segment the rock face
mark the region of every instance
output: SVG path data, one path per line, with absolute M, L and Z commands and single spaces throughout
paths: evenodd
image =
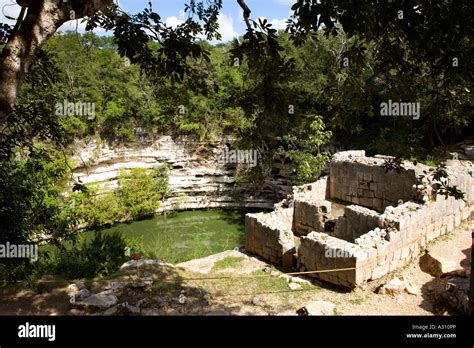
M 192 139 L 183 137 L 176 140 L 169 136 L 161 136 L 152 142 L 144 144 L 112 145 L 99 143 L 95 141 L 85 144 L 77 144 L 76 149 L 74 176 L 85 184 L 96 184 L 103 193 L 116 188 L 119 171 L 135 168 L 151 168 L 161 165 L 166 165 L 169 170 L 170 197 L 163 202 L 157 211 L 221 207 L 238 207 L 271 208 L 273 204 L 286 196 L 291 191 L 288 172 L 286 168 L 276 163 L 272 173 L 272 177 L 262 184 L 257 185 L 247 184 L 235 185 L 236 164 L 220 163 L 219 158 L 224 148 L 226 140 L 215 143 L 199 143 Z

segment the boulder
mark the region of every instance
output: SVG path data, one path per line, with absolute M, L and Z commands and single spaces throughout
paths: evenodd
M 417 285 L 412 283 L 408 281 L 402 277 L 402 279 L 395 277 L 387 283 L 380 288 L 378 292 L 380 294 L 394 295 L 398 295 L 403 292 L 407 292 L 409 294 L 416 295 L 419 293 L 419 289 Z
M 74 284 L 70 284 L 66 289 L 66 291 L 68 294 L 72 294 L 77 293 L 84 289 L 87 289 L 85 285 L 82 283 L 72 283 Z
M 91 296 L 91 294 L 89 290 L 87 289 L 81 289 L 79 292 L 74 294 L 75 298 L 81 300 L 85 299 Z
M 298 277 L 290 277 L 289 282 L 291 283 L 295 283 L 307 285 L 312 285 L 311 281 Z
M 147 266 L 158 266 L 160 267 L 166 265 L 170 266 L 169 265 L 160 260 L 145 259 L 142 259 L 138 260 L 131 260 L 123 264 L 120 268 L 120 270 L 124 270 L 135 269 L 138 265 L 138 267 Z
M 100 313 L 99 314 L 104 316 L 121 315 L 139 315 L 140 313 L 140 308 L 136 306 L 129 305 L 127 301 L 123 303 L 115 305 Z
M 290 282 L 288 285 L 288 286 L 290 289 L 291 290 L 296 290 L 301 289 L 301 285 L 297 283 Z
M 118 300 L 116 296 L 112 293 L 113 292 L 109 290 L 96 294 L 92 295 L 84 300 L 82 301 L 76 302 L 76 306 L 80 307 L 100 309 L 106 309 L 111 307 L 117 304 Z
M 74 297 L 74 301 L 86 299 L 87 298 L 91 295 L 90 291 L 86 288 L 84 284 L 80 283 L 74 284 L 76 283 L 69 285 L 66 289 L 66 291 L 71 298 Z
M 333 303 L 325 301 L 314 301 L 301 308 L 297 311 L 297 314 L 305 316 L 310 316 L 329 315 L 333 315 L 334 313 L 335 306 Z
M 256 306 L 258 306 L 262 305 L 262 304 L 261 300 L 257 297 L 253 297 L 251 301 L 252 304 Z
M 397 295 L 401 293 L 405 290 L 406 286 L 407 285 L 405 281 L 400 279 L 397 277 L 395 277 L 387 283 L 380 288 L 378 292 L 380 294 Z
M 127 286 L 128 283 L 127 282 L 119 281 L 110 281 L 107 286 L 106 289 L 108 290 L 112 290 L 121 289 Z

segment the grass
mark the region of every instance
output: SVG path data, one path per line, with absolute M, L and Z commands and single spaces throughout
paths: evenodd
M 441 241 L 448 241 L 452 239 L 453 239 L 454 235 L 453 231 L 449 231 L 449 232 L 443 234 L 430 241 L 428 244 L 429 246 L 437 243 Z
M 245 261 L 244 257 L 234 257 L 230 256 L 216 262 L 215 262 L 212 270 L 214 271 L 229 268 L 235 267 L 240 264 L 244 259 Z
M 351 300 L 349 300 L 350 303 L 360 305 L 366 301 L 364 300 L 368 299 L 365 297 L 361 297 Z

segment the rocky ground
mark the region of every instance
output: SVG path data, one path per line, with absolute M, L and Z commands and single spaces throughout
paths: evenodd
M 314 280 L 283 274 L 291 270 L 277 269 L 238 250 L 223 252 L 206 258 L 173 265 L 154 260 L 141 260 L 137 274 L 136 262 L 132 261 L 123 265 L 120 271 L 112 278 L 91 281 L 70 283 L 52 278 L 44 280 L 32 289 L 24 289 L 21 284 L 0 289 L 0 314 L 5 315 L 293 315 L 301 314 L 330 315 L 442 315 L 463 314 L 467 305 L 466 292 L 469 284 L 471 236 L 474 225 L 472 221 L 463 224 L 454 232 L 439 238 L 430 245 L 427 253 L 415 259 L 403 268 L 379 280 L 371 282 L 352 291 L 340 289 Z

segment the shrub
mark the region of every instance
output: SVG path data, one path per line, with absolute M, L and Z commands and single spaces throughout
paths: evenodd
M 75 242 L 71 242 L 63 243 L 60 247 L 55 246 L 46 252 L 47 256 L 46 266 L 44 272 L 62 276 L 69 279 L 90 278 L 109 275 L 116 271 L 127 259 L 125 255 L 126 242 L 122 234 L 118 233 L 108 234 L 97 232 L 92 239 L 80 235 Z
M 128 214 L 127 218 L 139 219 L 153 215 L 160 205 L 160 201 L 167 191 L 168 178 L 167 173 L 163 168 L 158 169 L 150 173 L 150 171 L 142 168 L 134 168 L 128 172 L 121 172 L 119 175 L 119 187 L 117 191 L 118 196 L 121 203 L 125 208 Z

